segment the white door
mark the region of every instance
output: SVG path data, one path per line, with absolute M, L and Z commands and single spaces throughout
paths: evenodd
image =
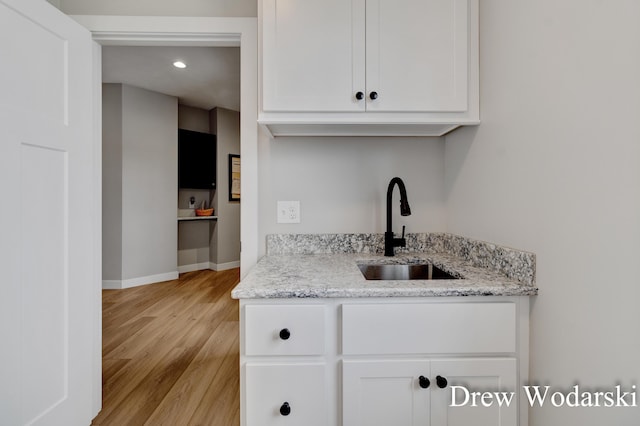
M 434 379 L 434 384 L 431 394 L 431 426 L 517 426 L 518 398 L 516 364 L 516 359 L 506 359 L 472 359 L 432 360 L 431 365 L 431 373 Z M 492 399 L 485 399 L 485 407 L 481 399 L 477 398 L 474 403 L 472 392 L 489 392 L 494 395 Z M 445 378 L 447 382 L 443 388 L 438 387 L 437 376 Z M 452 389 L 456 394 L 453 400 Z
M 343 425 L 348 426 L 425 426 L 429 425 L 430 390 L 433 386 L 429 381 L 429 360 L 396 360 L 374 361 L 353 361 L 343 362 Z
M 93 328 L 99 314 L 93 307 L 97 286 L 94 271 L 94 197 L 92 113 L 92 40 L 89 32 L 43 0 L 0 0 L 0 232 L 0 258 L 2 275 L 0 289 L 0 425 L 89 425 L 92 412 L 92 360 Z
M 366 57 L 367 111 L 407 111 L 411 112 L 466 111 L 468 107 L 467 93 L 468 77 L 468 0 L 367 0 Z M 374 101 L 370 97 L 371 92 L 376 92 L 378 96 Z

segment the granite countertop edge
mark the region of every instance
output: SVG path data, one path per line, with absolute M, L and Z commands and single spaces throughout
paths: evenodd
M 279 254 L 265 256 L 258 262 L 232 291 L 231 296 L 235 299 L 284 299 L 307 298 L 434 297 L 469 296 L 537 296 L 538 290 L 534 283 L 521 282 L 489 268 L 477 266 L 467 259 L 447 253 L 401 253 L 393 257 L 385 257 L 378 253 L 333 253 L 329 254 Z M 432 263 L 460 279 L 391 281 L 384 280 L 370 281 L 365 280 L 358 267 L 359 263 L 397 264 L 414 263 Z

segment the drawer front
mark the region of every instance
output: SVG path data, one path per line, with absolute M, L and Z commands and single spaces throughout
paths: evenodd
M 323 363 L 289 364 L 277 364 L 247 363 L 245 373 L 246 405 L 246 426 L 302 425 L 307 426 L 325 426 L 329 425 L 328 418 L 327 392 L 325 366 Z
M 320 305 L 247 305 L 244 312 L 245 326 L 245 355 L 324 355 L 325 343 L 324 327 L 325 319 L 325 307 Z
M 342 353 L 347 354 L 454 354 L 477 353 L 514 353 L 516 349 L 516 308 L 514 303 L 422 303 L 420 304 L 390 304 L 342 305 Z

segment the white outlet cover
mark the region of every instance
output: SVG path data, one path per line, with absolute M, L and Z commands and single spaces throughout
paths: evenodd
M 300 223 L 300 201 L 277 201 L 277 223 Z

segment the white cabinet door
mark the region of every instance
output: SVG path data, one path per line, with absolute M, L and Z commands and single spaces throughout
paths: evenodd
M 283 426 L 287 425 L 324 426 L 328 425 L 327 392 L 325 363 L 303 363 L 279 364 L 247 363 L 245 369 L 246 415 L 246 426 Z
M 357 100 L 355 94 L 359 91 L 365 92 L 365 46 L 365 0 L 314 0 L 310 1 L 290 0 L 265 0 L 262 4 L 262 99 L 264 111 L 330 111 L 335 112 L 364 110 L 365 100 Z
M 0 425 L 88 425 L 92 419 L 93 362 L 101 363 L 93 351 L 95 323 L 101 319 L 94 302 L 99 296 L 95 247 L 97 204 L 94 184 L 96 177 L 92 122 L 93 100 L 91 35 L 88 31 L 45 1 L 31 0 L 0 0 L 0 123 L 2 138 L 0 142 L 0 192 L 3 198 L 3 207 L 0 216 L 0 266 L 3 274 L 0 296 Z
M 429 377 L 429 362 L 425 360 L 384 360 L 379 361 L 343 361 L 343 426 L 424 426 L 429 424 L 430 388 L 420 388 L 420 376 Z
M 433 384 L 431 394 L 431 426 L 517 426 L 518 391 L 517 386 L 516 359 L 456 359 L 448 360 L 431 360 L 431 373 Z M 483 406 L 481 395 L 477 395 L 474 402 L 472 392 L 490 392 L 494 397 L 483 400 L 489 407 Z M 439 388 L 436 379 L 437 375 L 447 379 L 447 387 Z M 497 391 L 500 401 L 497 400 L 496 393 Z M 453 394 L 455 390 L 455 401 Z
M 468 107 L 468 0 L 367 0 L 366 57 L 367 111 L 403 111 L 412 112 L 465 111 Z M 370 100 L 370 92 L 378 92 L 377 100 Z

